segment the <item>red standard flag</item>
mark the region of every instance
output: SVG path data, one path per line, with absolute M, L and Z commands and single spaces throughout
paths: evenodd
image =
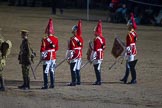
M 113 44 L 112 51 L 111 52 L 114 57 L 117 58 L 123 54 L 125 50 L 125 46 L 123 42 L 117 37 L 116 36 Z

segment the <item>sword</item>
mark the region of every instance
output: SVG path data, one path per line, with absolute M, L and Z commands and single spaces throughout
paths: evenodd
M 88 60 L 86 63 L 81 66 L 80 70 L 88 64 L 94 61 L 96 59 L 91 60 L 93 61 Z
M 31 70 L 35 80 L 36 80 L 35 72 L 34 71 L 32 66 L 30 65 Z
M 36 71 L 36 70 L 42 61 L 41 59 L 38 64 L 36 66 L 34 70 L 34 74 Z
M 64 61 L 68 59 L 66 58 L 64 58 L 60 63 L 56 65 L 55 69 L 60 66 L 63 62 L 66 62 Z
M 60 66 L 64 61 L 65 63 L 65 60 L 67 60 L 69 56 L 68 54 L 71 52 L 73 52 L 68 50 L 66 52 L 66 56 L 65 57 L 60 63 L 56 65 L 55 69 Z M 69 52 L 68 53 L 68 51 L 69 51 Z

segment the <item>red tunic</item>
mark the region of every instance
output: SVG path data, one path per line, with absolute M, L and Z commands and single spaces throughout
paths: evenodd
M 56 52 L 58 49 L 58 38 L 54 36 L 49 36 L 47 37 L 42 39 L 42 42 L 40 51 L 41 53 L 45 53 L 45 55 L 43 59 L 44 60 L 52 60 L 56 59 Z
M 102 36 L 97 36 L 94 40 L 94 49 L 93 49 L 96 53 L 96 59 L 100 59 L 103 60 L 104 54 L 104 50 L 106 47 L 106 41 L 104 37 Z
M 83 44 L 83 40 L 81 36 L 74 36 L 70 38 L 69 49 L 70 50 L 74 51 L 73 52 L 73 57 L 70 59 L 77 59 L 82 57 L 82 52 Z
M 136 45 L 137 35 L 135 31 L 133 30 L 132 30 L 127 34 L 126 41 L 126 47 L 129 48 L 129 52 L 127 49 L 127 55 L 136 55 L 137 54 Z

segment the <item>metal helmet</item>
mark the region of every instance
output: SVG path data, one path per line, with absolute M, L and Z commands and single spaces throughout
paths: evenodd
M 78 27 L 79 26 L 75 25 L 72 27 L 72 31 L 77 31 Z

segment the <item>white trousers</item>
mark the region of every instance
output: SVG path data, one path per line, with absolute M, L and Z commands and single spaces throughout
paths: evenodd
M 71 63 L 75 63 L 75 65 L 73 69 L 73 71 L 80 70 L 82 61 L 81 58 L 77 58 L 79 59 L 74 59 L 76 60 Z
M 102 60 L 94 60 L 93 62 L 94 66 L 95 64 L 99 64 L 97 70 L 100 70 L 101 68 Z
M 128 60 L 127 58 L 128 62 L 134 61 L 135 57 L 135 55 L 128 55 Z
M 48 75 L 49 71 L 54 73 L 55 72 L 56 60 L 47 60 L 49 61 L 44 61 L 44 65 L 46 65 L 46 69 L 45 69 L 44 73 L 47 73 Z
M 126 57 L 128 57 L 127 61 L 126 66 L 130 69 L 129 63 L 127 63 L 135 60 L 135 55 L 129 55 Z

